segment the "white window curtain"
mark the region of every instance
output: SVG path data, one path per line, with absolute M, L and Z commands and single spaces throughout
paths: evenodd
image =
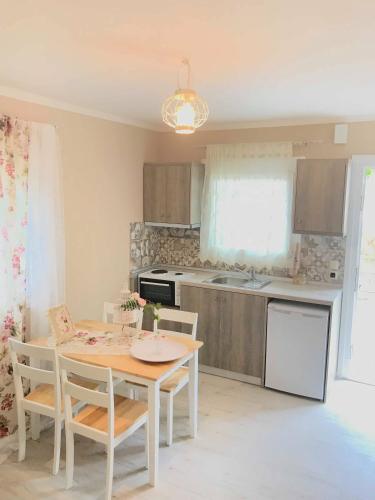
M 49 335 L 49 328 L 47 312 L 49 308 L 65 302 L 65 249 L 61 162 L 59 142 L 56 129 L 53 125 L 37 123 L 30 123 L 30 143 L 28 185 L 28 218 L 26 254 L 26 277 L 27 307 L 29 315 L 29 323 L 28 327 L 31 337 L 44 336 Z
M 208 260 L 212 263 L 223 262 L 233 265 L 254 266 L 259 269 L 278 267 L 289 267 L 292 256 L 292 210 L 293 190 L 296 161 L 293 156 L 291 143 L 258 143 L 256 144 L 217 145 L 207 146 L 207 158 L 202 210 L 201 243 L 201 260 Z

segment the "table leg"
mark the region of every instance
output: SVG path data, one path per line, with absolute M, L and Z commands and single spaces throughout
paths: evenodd
M 157 382 L 151 382 L 148 387 L 149 430 L 148 434 L 149 446 L 149 481 L 152 486 L 156 486 L 158 479 L 158 470 L 159 448 L 159 430 L 160 408 L 160 384 Z
M 198 351 L 195 351 L 193 356 L 189 362 L 189 409 L 190 429 L 190 433 L 191 437 L 195 438 L 197 434 L 198 408 Z

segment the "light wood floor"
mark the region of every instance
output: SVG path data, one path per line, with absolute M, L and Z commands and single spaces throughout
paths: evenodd
M 116 449 L 113 492 L 114 498 L 132 498 L 166 500 L 224 499 L 279 500 L 374 500 L 375 493 L 375 388 L 346 382 L 336 383 L 329 402 L 325 405 L 201 373 L 200 380 L 200 408 L 199 437 L 195 440 L 187 439 L 186 399 L 186 388 L 176 398 L 175 442 L 171 448 L 162 447 L 160 455 L 160 484 L 156 489 L 146 486 L 147 474 L 144 468 L 143 438 L 142 430 Z M 0 500 L 19 499 L 95 499 L 103 496 L 106 456 L 103 447 L 83 438 L 76 438 L 76 459 L 74 487 L 69 491 L 64 490 L 65 470 L 55 477 L 50 474 L 53 437 L 51 430 L 42 433 L 40 442 L 28 441 L 25 462 L 18 464 L 14 452 L 0 467 Z M 164 421 L 161 432 L 164 438 Z

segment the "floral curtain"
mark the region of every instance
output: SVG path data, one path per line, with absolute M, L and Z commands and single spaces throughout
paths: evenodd
M 16 429 L 16 417 L 15 398 L 10 358 L 8 350 L 8 340 L 9 336 L 23 337 L 25 328 L 26 280 L 26 266 L 25 262 L 27 227 L 28 183 L 28 170 L 30 135 L 29 123 L 5 116 L 0 116 L 0 437 L 10 434 Z

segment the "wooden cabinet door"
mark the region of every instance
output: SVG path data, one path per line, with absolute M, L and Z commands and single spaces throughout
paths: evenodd
M 145 164 L 143 172 L 143 202 L 144 222 L 168 222 L 167 217 L 167 176 L 168 168 L 167 166 L 159 165 Z
M 220 367 L 221 351 L 221 339 L 219 338 L 220 330 L 220 292 L 216 290 L 197 287 L 185 286 L 181 285 L 181 309 L 187 311 L 198 313 L 198 320 L 197 339 L 203 341 L 204 345 L 199 352 L 199 362 L 202 364 L 215 367 Z
M 190 224 L 190 181 L 191 169 L 190 165 L 170 165 L 166 167 L 166 222 L 173 224 Z
M 197 338 L 205 343 L 200 352 L 200 363 L 206 365 L 263 379 L 266 317 L 266 299 L 263 297 L 240 293 L 195 287 L 181 286 L 181 309 L 193 312 L 198 312 L 198 331 Z
M 233 371 L 263 379 L 264 369 L 265 345 L 266 315 L 266 307 L 267 299 L 263 297 L 254 295 L 239 293 L 232 293 L 231 310 L 231 337 L 227 347 L 227 355 L 226 360 L 228 370 Z
M 345 212 L 346 190 L 347 168 L 347 159 L 341 159 L 324 160 L 316 159 L 309 159 L 307 160 L 298 160 L 297 169 L 294 221 L 294 232 L 339 235 L 343 235 L 345 230 Z

